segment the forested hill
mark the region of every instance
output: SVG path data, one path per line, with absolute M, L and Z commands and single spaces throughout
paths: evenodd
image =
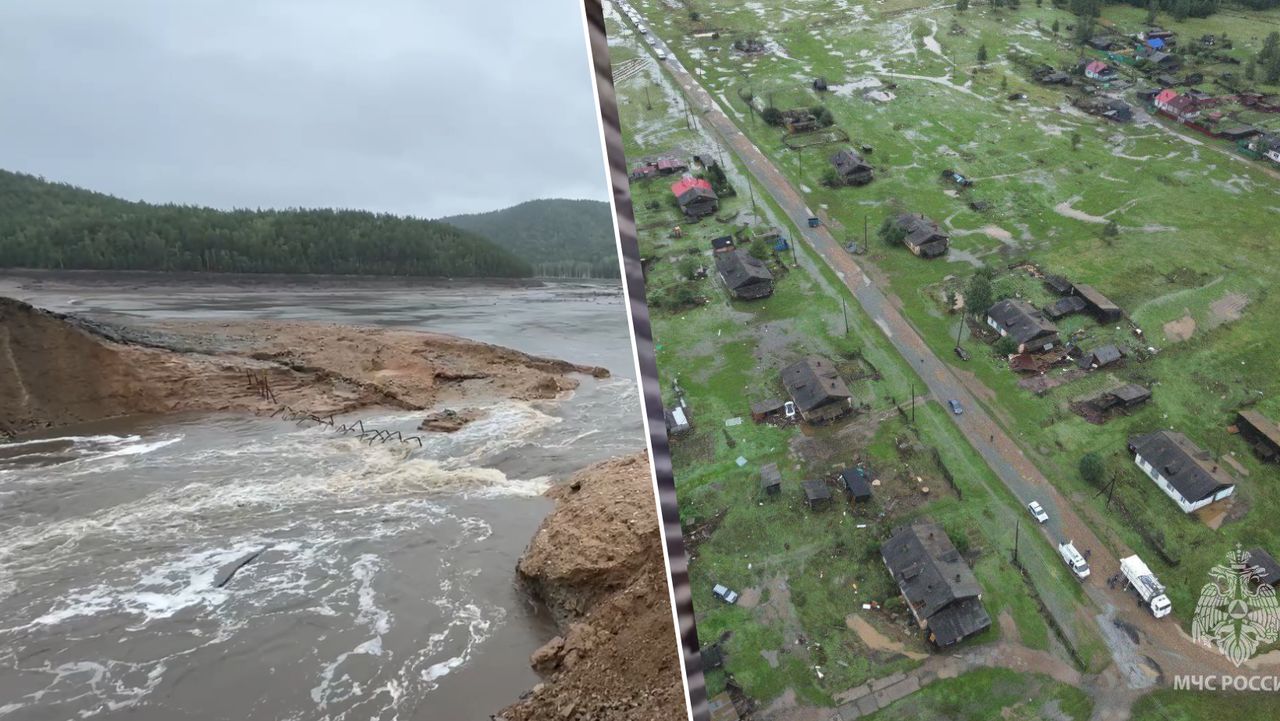
M 350 210 L 220 210 L 198 207 L 133 202 L 32 176 L 0 170 L 0 267 L 231 272 L 403 275 L 439 277 L 528 277 L 534 273 L 531 263 L 481 236 L 444 223 Z
M 533 265 L 535 274 L 540 276 L 578 278 L 618 278 L 619 272 L 612 213 L 607 201 L 550 199 L 529 201 L 503 210 L 485 213 L 441 218 L 440 221 L 474 232 L 502 246 Z

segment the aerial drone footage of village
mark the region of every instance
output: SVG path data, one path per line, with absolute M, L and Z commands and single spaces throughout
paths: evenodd
M 1280 10 L 1270 1 L 967 0 L 939 5 L 911 0 L 615 0 L 604 13 L 690 578 L 700 656 L 713 719 L 1270 719 L 1280 674 L 1280 611 L 1273 588 L 1280 577 L 1280 377 L 1273 351 L 1280 326 L 1280 222 Z

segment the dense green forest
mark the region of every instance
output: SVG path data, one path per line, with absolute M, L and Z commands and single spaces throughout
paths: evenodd
M 528 277 L 534 273 L 530 262 L 477 234 L 444 223 L 360 211 L 315 209 L 222 211 L 209 208 L 132 202 L 32 176 L 0 170 L 0 267 L 233 272 L 405 275 L 440 277 Z
M 609 204 L 603 201 L 554 199 L 529 201 L 507 209 L 487 213 L 447 217 L 440 220 L 480 235 L 508 249 L 532 265 L 536 275 L 547 277 L 590 278 L 618 278 L 619 274 L 613 219 Z

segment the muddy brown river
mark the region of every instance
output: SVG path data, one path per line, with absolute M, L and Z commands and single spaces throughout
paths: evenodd
M 489 416 L 451 435 L 426 434 L 423 448 L 369 444 L 328 431 L 243 415 L 137 417 L 62 429 L 0 445 L 0 720 L 96 718 L 155 720 L 485 720 L 539 680 L 528 668 L 528 655 L 555 633 L 552 624 L 515 585 L 514 563 L 551 505 L 539 495 L 550 485 L 591 462 L 643 448 L 643 434 L 624 305 L 618 284 L 553 283 L 532 287 L 381 281 L 162 278 L 132 275 L 76 275 L 70 281 L 51 276 L 0 277 L 0 293 L 61 312 L 148 318 L 268 318 L 382 325 L 449 333 L 612 370 L 609 379 L 585 378 L 572 396 L 553 402 L 494 402 Z M 410 434 L 423 414 L 377 410 L 351 416 Z

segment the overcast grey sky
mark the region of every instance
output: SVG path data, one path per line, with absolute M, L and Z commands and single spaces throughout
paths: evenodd
M 349 207 L 429 217 L 489 210 L 540 197 L 608 198 L 578 0 L 489 0 L 485 2 L 430 0 L 21 0 L 0 3 L 0 168 L 36 174 L 132 199 L 229 207 Z

